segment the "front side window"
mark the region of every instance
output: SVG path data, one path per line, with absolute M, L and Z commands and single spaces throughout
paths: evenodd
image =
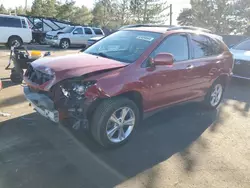
M 73 27 L 69 26 L 71 27 L 66 27 L 63 29 L 62 30 L 63 33 L 71 33 L 74 29 L 76 27 Z
M 136 61 L 148 47 L 158 39 L 161 35 L 161 33 L 148 32 L 144 31 L 135 31 L 123 30 L 114 33 L 108 36 L 94 44 L 84 51 L 86 53 L 96 55 L 120 61 L 127 63 L 132 63 Z
M 73 34 L 81 34 L 82 36 L 83 32 L 82 28 L 78 28 L 74 30 Z
M 231 49 L 239 50 L 250 51 L 250 40 L 245 40 L 247 41 L 244 41 L 240 43 Z
M 86 35 L 92 35 L 92 32 L 90 28 L 84 28 L 84 31 Z
M 186 35 L 173 35 L 166 38 L 157 48 L 152 54 L 151 57 L 154 58 L 157 54 L 162 53 L 169 53 L 173 55 L 174 59 L 174 61 L 181 61 L 188 60 L 189 58 L 189 53 L 188 40 Z

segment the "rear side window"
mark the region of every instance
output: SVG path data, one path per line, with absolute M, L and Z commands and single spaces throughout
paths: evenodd
M 0 17 L 0 26 L 3 27 L 9 27 L 22 28 L 21 21 L 19 18 L 12 18 L 4 17 Z
M 83 34 L 83 30 L 80 28 L 78 28 L 74 30 L 73 34 Z
M 102 29 L 93 29 L 94 33 L 97 35 L 103 35 L 102 31 L 100 30 Z
M 192 43 L 194 51 L 194 57 L 195 59 L 212 56 L 218 55 L 222 53 L 223 51 L 223 49 L 220 44 L 216 41 L 208 37 L 201 35 L 191 35 Z
M 25 20 L 23 19 L 21 19 L 22 25 L 23 28 L 27 28 L 28 27 Z
M 84 30 L 85 34 L 90 35 L 92 34 L 92 32 L 90 28 L 84 28 Z
M 164 52 L 169 53 L 173 55 L 175 61 L 181 61 L 188 60 L 189 58 L 189 52 L 188 41 L 187 36 L 183 35 L 174 35 L 167 37 L 153 53 L 153 57 L 155 57 L 158 53 L 162 53 Z

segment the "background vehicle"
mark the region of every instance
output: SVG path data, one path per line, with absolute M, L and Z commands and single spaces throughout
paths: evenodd
M 88 43 L 88 39 L 89 39 L 96 36 L 104 36 L 104 35 L 103 31 L 99 28 L 95 28 L 78 26 L 70 26 L 63 29 L 64 30 L 54 31 L 48 32 L 46 35 L 46 42 L 52 46 L 58 46 L 64 49 L 66 49 L 70 47 L 71 46 L 82 46 L 86 47 Z
M 137 27 L 122 30 L 108 36 L 86 49 L 84 53 L 57 58 L 44 59 L 33 62 L 25 74 L 24 79 L 28 86 L 23 89 L 26 97 L 40 114 L 55 122 L 62 122 L 66 119 L 72 122 L 72 127 L 76 129 L 80 126 L 90 129 L 95 140 L 104 147 L 116 146 L 124 143 L 130 138 L 141 119 L 164 108 L 177 104 L 189 101 L 201 101 L 208 107 L 212 109 L 217 107 L 221 102 L 225 87 L 231 75 L 233 63 L 232 54 L 223 42 L 209 33 L 178 28 L 150 27 Z
M 250 80 L 250 39 L 248 39 L 246 40 L 233 46 L 230 50 L 233 55 L 234 59 L 233 77 L 239 78 L 246 79 Z
M 30 43 L 32 40 L 32 31 L 29 24 L 27 19 L 25 17 L 15 16 L 6 15 L 0 14 L 0 28 L 1 32 L 0 37 L 0 43 L 8 45 L 10 47 L 14 45 L 15 47 L 19 47 L 20 46 L 24 43 Z
M 99 37 L 95 37 L 88 39 L 87 45 L 88 47 L 92 45 L 103 38 L 105 36 L 97 36 Z

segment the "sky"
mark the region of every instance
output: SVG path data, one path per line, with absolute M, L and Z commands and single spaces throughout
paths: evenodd
M 173 24 L 176 25 L 177 23 L 177 21 L 176 20 L 180 12 L 183 8 L 189 8 L 190 6 L 190 0 L 168 0 L 168 3 L 172 3 L 173 7 Z M 17 6 L 25 6 L 25 0 L 0 0 L 0 4 L 2 4 L 7 8 L 13 8 Z M 75 0 L 76 4 L 77 5 L 79 6 L 84 5 L 89 8 L 93 8 L 93 4 L 95 0 Z M 32 4 L 32 1 L 34 0 L 27 0 L 29 8 Z M 66 0 L 60 0 L 63 2 Z M 170 23 L 165 23 L 168 24 Z

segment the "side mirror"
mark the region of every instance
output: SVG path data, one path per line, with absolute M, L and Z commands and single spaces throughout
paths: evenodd
M 156 65 L 173 65 L 174 61 L 173 55 L 168 53 L 160 53 L 158 54 L 157 54 L 153 61 L 153 64 Z

